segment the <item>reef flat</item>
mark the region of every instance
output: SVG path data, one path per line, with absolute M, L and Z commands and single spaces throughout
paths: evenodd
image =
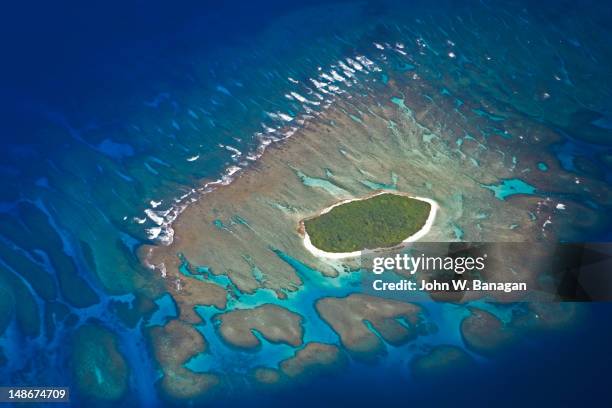
M 580 201 L 585 195 L 603 205 L 610 205 L 610 193 L 605 183 L 584 177 L 577 184 L 575 175 L 552 164 L 549 171 L 557 174 L 554 178 L 535 170 L 544 153 L 533 154 L 536 146 L 540 149 L 558 141 L 558 136 L 538 123 L 524 119 L 520 114 L 505 113 L 507 132 L 522 135 L 513 139 L 494 135 L 487 139 L 463 136 L 474 127 L 486 126 L 487 118 L 473 114 L 467 99 L 460 109 L 452 109 L 453 102 L 445 99 L 425 103 L 421 95 L 428 83 L 416 80 L 408 86 L 390 79 L 386 87 L 377 90 L 376 98 L 369 96 L 339 101 L 314 121 L 308 123 L 286 142 L 269 148 L 261 159 L 229 185 L 222 186 L 187 208 L 174 224 L 175 240 L 171 245 L 142 247 L 141 252 L 143 262 L 167 274 L 166 280 L 176 283 L 186 278 L 178 271 L 181 253 L 193 264 L 206 266 L 216 275 L 226 275 L 241 292 L 252 292 L 263 286 L 276 290 L 294 290 L 302 283 L 291 266 L 278 257 L 275 250 L 290 254 L 329 276 L 336 276 L 340 268 L 315 257 L 304 248 L 296 227 L 300 221 L 341 200 L 359 197 L 372 192 L 372 183 L 378 186 L 396 177 L 393 186 L 396 191 L 431 197 L 440 204 L 440 211 L 427 239 L 433 241 L 459 240 L 516 242 L 545 239 L 561 235 L 568 236 L 595 226 L 604 215 Z M 208 290 L 199 299 L 206 304 L 218 304 L 224 301 L 223 292 Z M 532 190 L 522 192 L 513 182 L 506 185 L 504 180 L 514 180 L 518 170 Z M 263 284 L 253 273 L 259 269 L 265 277 Z M 354 121 L 346 112 L 357 112 L 361 121 Z M 563 198 L 555 198 L 554 191 L 564 191 Z M 491 189 L 503 190 L 506 195 L 494 194 Z M 464 142 L 457 148 L 459 138 Z
M 421 320 L 420 316 L 421 308 L 417 305 L 384 299 L 358 294 L 354 294 L 346 298 L 325 298 L 318 301 L 316 306 L 321 316 L 339 335 L 342 343 L 345 348 L 357 356 L 363 358 L 370 358 L 385 349 L 380 337 L 391 344 L 401 344 L 415 339 L 418 334 L 416 327 Z M 370 328 L 361 323 L 365 321 L 369 322 L 379 335 L 374 334 Z M 398 322 L 399 318 L 403 318 L 403 323 Z
M 256 329 L 266 340 L 277 343 L 283 342 L 296 347 L 302 344 L 303 329 L 301 325 L 301 317 L 297 314 L 275 305 L 263 305 L 252 309 L 239 309 L 220 315 L 214 322 L 219 324 L 220 328 L 219 331 L 224 340 L 238 347 L 249 348 L 254 348 L 262 344 L 253 333 Z
M 173 320 L 163 327 L 155 327 L 149 330 L 149 338 L 154 350 L 156 358 L 162 370 L 163 376 L 160 385 L 161 389 L 169 396 L 176 399 L 194 398 L 200 396 L 211 388 L 218 384 L 219 380 L 216 375 L 195 373 L 184 367 L 185 362 L 196 353 L 206 350 L 207 344 L 192 326 L 177 320 Z
M 280 363 L 281 370 L 286 375 L 291 378 L 307 375 L 312 376 L 344 368 L 347 362 L 346 358 L 338 347 L 334 345 L 318 343 L 313 342 L 301 349 L 292 357 Z
M 355 267 L 354 263 L 318 257 L 304 246 L 299 226 L 301 221 L 317 215 L 321 210 L 344 200 L 352 200 L 385 189 L 402 194 L 429 197 L 440 206 L 427 235 L 429 241 L 456 241 L 461 240 L 505 242 L 554 241 L 562 237 L 576 237 L 584 230 L 591 229 L 606 216 L 585 204 L 581 197 L 587 196 L 601 206 L 609 206 L 611 198 L 607 185 L 596 178 L 580 177 L 565 171 L 544 153 L 546 146 L 558 142 L 559 136 L 547 128 L 506 107 L 487 106 L 490 116 L 474 113 L 484 102 L 463 97 L 461 106 L 443 95 L 428 100 L 422 96 L 437 94 L 427 81 L 390 76 L 385 86 L 374 82 L 369 93 L 338 100 L 316 118 L 307 122 L 288 140 L 268 148 L 260 159 L 228 185 L 223 185 L 188 207 L 174 223 L 175 239 L 170 245 L 142 247 L 140 252 L 144 264 L 159 274 L 179 306 L 179 318 L 188 321 L 214 319 L 231 321 L 234 307 L 255 307 L 263 303 L 241 301 L 274 292 L 278 306 L 302 314 L 305 306 L 297 306 L 287 299 L 312 285 L 297 271 L 298 265 L 306 265 L 323 279 L 339 277 Z M 424 326 L 416 330 L 418 306 L 376 298 L 362 299 L 356 294 L 344 299 L 326 298 L 316 302 L 317 313 L 339 336 L 341 345 L 359 359 L 375 359 L 390 345 L 413 341 Z M 231 344 L 253 347 L 257 343 L 247 324 L 243 327 L 221 324 L 221 335 Z M 258 321 L 282 328 L 283 313 L 259 308 Z M 479 129 L 500 125 L 496 118 L 503 115 L 505 131 L 479 136 Z M 266 382 L 275 382 L 278 373 L 260 368 L 254 375 Z M 199 307 L 214 307 L 218 316 L 193 312 Z M 536 169 L 543 160 L 550 164 L 547 174 Z M 481 350 L 472 339 L 466 325 L 466 342 Z M 412 323 L 411 329 L 399 322 L 407 316 Z M 185 259 L 192 265 L 188 274 L 185 269 Z M 220 311 L 227 304 L 228 312 Z

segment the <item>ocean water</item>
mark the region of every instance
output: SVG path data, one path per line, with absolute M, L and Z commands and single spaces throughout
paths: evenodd
M 74 403 L 105 405 L 109 395 L 121 402 L 152 406 L 167 401 L 157 386 L 161 374 L 153 351 L 143 332 L 145 327 L 162 325 L 177 314 L 173 300 L 137 258 L 138 247 L 148 243 L 165 244 L 173 239 L 172 221 L 190 204 L 254 165 L 266 146 L 279 143 L 337 99 L 387 86 L 391 73 L 425 78 L 459 109 L 467 98 L 493 99 L 561 135 L 551 150 L 557 163 L 538 163 L 538 170 L 553 178 L 556 165 L 581 177 L 612 182 L 612 79 L 611 2 L 517 2 L 501 1 L 379 2 L 267 1 L 217 4 L 190 1 L 182 4 L 110 2 L 104 6 L 35 2 L 35 6 L 13 5 L 2 15 L 0 36 L 6 56 L 2 65 L 0 177 L 0 385 L 71 385 Z M 540 334 L 480 364 L 478 370 L 432 384 L 415 383 L 407 372 L 408 357 L 434 344 L 464 345 L 456 326 L 443 326 L 462 319 L 466 311 L 448 305 L 428 304 L 440 331 L 423 343 L 396 349 L 386 344 L 387 357 L 376 364 L 353 363 L 345 373 L 310 378 L 281 389 L 263 390 L 248 385 L 209 403 L 221 406 L 243 405 L 247 397 L 252 405 L 388 405 L 468 403 L 483 405 L 569 404 L 611 400 L 604 390 L 608 375 L 612 309 L 606 304 L 581 304 L 581 320 L 564 330 Z M 297 269 L 306 284 L 285 303 L 264 289 L 250 295 L 238 293 L 226 277 L 207 275 L 237 295 L 230 309 L 277 302 L 305 317 L 306 341 L 338 342 L 338 336 L 317 315 L 312 304 L 323 296 L 346 296 L 359 290 L 355 273 L 324 281 L 287 254 L 277 254 Z M 195 356 L 185 366 L 195 372 L 211 370 L 238 375 L 253 366 L 274 366 L 294 353 L 293 347 L 265 342 L 256 354 L 235 351 L 218 337 L 211 323 L 196 326 L 208 341 L 212 352 Z M 483 186 L 502 201 L 515 195 L 564 194 L 537 191 L 518 177 Z M 480 137 L 522 138 L 505 130 L 503 110 L 490 111 L 483 105 L 472 113 L 487 120 Z M 612 229 L 603 224 L 583 240 L 608 240 Z M 362 181 L 368 188 L 394 188 L 398 176 L 391 174 L 388 182 Z M 303 183 L 333 189 L 325 180 L 301 174 Z M 410 115 L 410 102 L 398 95 L 391 102 Z M 219 310 L 204 306 L 197 311 L 207 323 Z M 580 197 L 588 207 L 598 208 L 594 201 Z M 98 346 L 109 352 L 100 354 L 90 351 Z M 474 139 L 469 133 L 456 143 Z M 359 124 L 359 112 L 349 114 Z

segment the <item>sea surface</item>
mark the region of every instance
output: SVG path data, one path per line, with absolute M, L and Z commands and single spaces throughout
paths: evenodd
M 177 314 L 173 302 L 139 260 L 137 250 L 143 244 L 165 245 L 173 240 L 172 222 L 188 204 L 201 199 L 255 164 L 265 148 L 293 135 L 306 116 L 315 120 L 334 100 L 370 89 L 360 85 L 367 80 L 384 87 L 391 73 L 425 78 L 461 107 L 463 90 L 443 87 L 449 77 L 469 88 L 470 97 L 480 94 L 512 108 L 563 136 L 551 152 L 564 170 L 612 184 L 612 4 L 608 1 L 396 1 L 344 1 L 180 2 L 35 2 L 8 5 L 0 18 L 0 42 L 3 52 L 0 79 L 0 385 L 70 385 L 74 404 L 105 405 L 111 400 L 151 407 L 168 402 L 157 387 L 161 373 L 143 329 L 163 324 Z M 386 357 L 373 364 L 354 363 L 342 374 L 317 376 L 280 389 L 265 390 L 237 383 L 233 391 L 207 403 L 217 406 L 329 406 L 474 404 L 487 406 L 608 404 L 612 304 L 587 303 L 578 305 L 580 319 L 567 328 L 536 335 L 484 362 L 473 372 L 427 384 L 414 382 L 406 371 L 410 353 L 427 343 L 395 350 L 388 344 Z M 330 282 L 286 254 L 280 254 L 307 282 L 290 300 L 290 307 L 308 319 L 305 341 L 338 342 L 338 335 L 317 317 L 312 303 L 322 296 L 344 296 L 358 291 L 359 275 L 346 274 Z M 257 354 L 240 354 L 220 340 L 211 324 L 198 326 L 217 353 L 196 356 L 185 365 L 190 370 L 240 373 L 240 367 L 272 366 L 293 354 L 294 348 L 267 343 Z M 444 321 L 462 319 L 465 310 L 430 303 L 441 329 L 432 342 L 462 345 L 460 332 L 445 329 Z M 502 201 L 516 194 L 539 194 L 518 178 L 485 186 Z M 242 294 L 232 307 L 280 301 L 270 293 Z M 599 225 L 581 240 L 606 242 L 612 238 L 612 226 Z M 482 108 L 473 113 L 501 124 L 504 119 Z M 206 322 L 217 311 L 204 307 L 198 311 Z M 409 102 L 397 97 L 399 109 L 409 109 Z M 485 137 L 500 129 L 480 129 Z M 538 171 L 551 172 L 543 162 Z M 585 206 L 597 205 L 583 198 Z

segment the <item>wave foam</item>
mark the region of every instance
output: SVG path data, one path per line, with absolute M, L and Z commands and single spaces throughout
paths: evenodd
M 258 141 L 257 147 L 245 154 L 236 147 L 220 144 L 220 147 L 232 152 L 232 158 L 235 162 L 244 156 L 245 160 L 226 168 L 219 179 L 208 182 L 196 189 L 192 189 L 173 200 L 174 204 L 165 210 L 154 210 L 163 202 L 151 200 L 151 207 L 144 210 L 146 218 L 133 217 L 134 222 L 142 224 L 148 219 L 153 225 L 144 229 L 148 239 L 164 245 L 170 245 L 174 237 L 173 223 L 189 204 L 197 201 L 203 195 L 211 192 L 221 186 L 229 185 L 251 163 L 259 160 L 268 146 L 291 137 L 301 128 L 331 106 L 338 97 L 352 97 L 345 88 L 361 83 L 359 75 L 363 76 L 373 72 L 378 72 L 382 70 L 376 63 L 364 55 L 355 55 L 338 61 L 327 68 L 317 67 L 318 75 L 314 78 L 308 78 L 308 82 L 316 88 L 310 88 L 307 84 L 291 77 L 286 77 L 293 88 L 282 94 L 289 100 L 300 102 L 303 112 L 295 117 L 281 111 L 269 112 L 262 112 L 271 120 L 272 124 L 261 123 L 262 132 L 257 132 L 253 135 Z M 402 51 L 403 45 L 396 44 L 394 49 L 388 44 L 373 43 L 378 50 Z M 200 154 L 186 158 L 190 162 L 200 159 Z M 216 90 L 227 95 L 226 88 L 219 86 Z M 290 123 L 297 124 L 290 127 Z M 304 97 L 308 95 L 312 98 Z

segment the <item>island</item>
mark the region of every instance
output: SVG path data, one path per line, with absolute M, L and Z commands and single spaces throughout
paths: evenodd
M 299 228 L 304 237 L 304 244 L 309 251 L 318 256 L 333 258 L 341 258 L 361 255 L 361 251 L 393 248 L 403 243 L 415 241 L 423 237 L 431 229 L 438 206 L 436 202 L 428 198 L 414 197 L 404 193 L 382 191 L 362 198 L 341 201 L 321 211 L 315 216 L 301 221 Z

